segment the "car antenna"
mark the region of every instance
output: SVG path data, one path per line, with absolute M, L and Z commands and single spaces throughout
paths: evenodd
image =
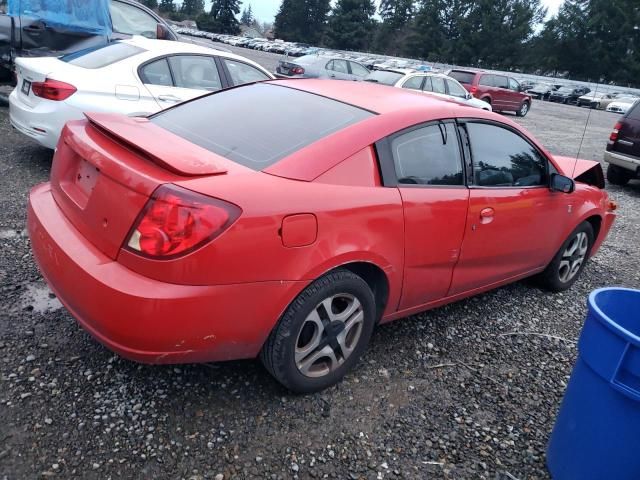
M 572 173 L 571 178 L 573 179 L 574 177 L 581 151 L 582 146 L 585 138 L 591 113 L 593 109 L 590 106 L 586 120 L 585 125 L 576 156 Z M 599 84 L 596 82 L 593 94 L 594 100 L 597 93 Z

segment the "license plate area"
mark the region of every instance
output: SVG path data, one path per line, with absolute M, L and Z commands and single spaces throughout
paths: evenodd
M 69 199 L 71 199 L 81 210 L 85 209 L 98 181 L 100 174 L 100 170 L 74 153 L 75 159 L 75 164 L 60 182 L 60 186 Z
M 31 82 L 25 79 L 22 84 L 21 91 L 25 96 L 29 96 L 29 95 L 31 88 Z

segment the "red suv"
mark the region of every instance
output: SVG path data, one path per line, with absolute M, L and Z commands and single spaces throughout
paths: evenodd
M 519 82 L 512 78 L 505 75 L 471 70 L 461 70 L 455 69 L 450 71 L 448 75 L 455 79 L 465 87 L 473 96 L 490 104 L 494 111 L 514 111 L 517 116 L 524 117 L 530 109 L 532 102 L 532 97 L 523 92 Z

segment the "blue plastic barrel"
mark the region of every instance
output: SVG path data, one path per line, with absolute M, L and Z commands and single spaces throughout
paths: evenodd
M 572 374 L 552 433 L 547 452 L 547 464 L 553 480 L 640 480 L 640 291 L 622 288 L 603 288 L 590 293 L 588 304 L 588 313 L 578 344 L 578 358 Z

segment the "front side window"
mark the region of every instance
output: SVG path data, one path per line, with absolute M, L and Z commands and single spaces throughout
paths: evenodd
M 419 76 L 414 76 L 405 81 L 402 87 L 406 89 L 421 90 L 422 85 L 423 81 L 423 77 Z
M 516 80 L 512 78 L 508 78 L 508 85 L 510 90 L 516 91 L 520 91 L 520 85 Z
M 212 57 L 204 56 L 176 55 L 169 58 L 169 63 L 173 73 L 176 87 L 212 91 L 220 90 L 222 86 L 215 62 Z
M 474 184 L 478 186 L 491 187 L 525 187 L 547 185 L 547 161 L 538 151 L 535 147 L 519 135 L 505 128 L 490 124 L 478 123 L 467 123 L 467 130 L 470 142 L 473 165 Z
M 467 98 L 467 92 L 461 85 L 454 81 L 448 80 L 447 79 L 447 84 L 449 92 L 450 95 L 453 96 L 461 98 Z
M 450 186 L 463 185 L 463 170 L 457 135 L 454 124 L 448 123 L 422 127 L 398 136 L 391 141 L 391 146 L 398 184 L 408 184 Z
M 265 73 L 254 67 L 245 63 L 229 59 L 223 59 L 224 62 L 230 74 L 233 85 L 241 85 L 270 79 Z
M 132 5 L 116 1 L 110 1 L 110 11 L 112 22 L 113 31 L 117 33 L 129 35 L 139 35 L 153 39 L 157 39 L 157 29 L 158 21 L 152 16 L 143 10 Z
M 163 58 L 147 64 L 141 69 L 140 74 L 141 79 L 144 84 L 167 86 L 173 86 L 173 83 L 168 63 L 166 58 Z

